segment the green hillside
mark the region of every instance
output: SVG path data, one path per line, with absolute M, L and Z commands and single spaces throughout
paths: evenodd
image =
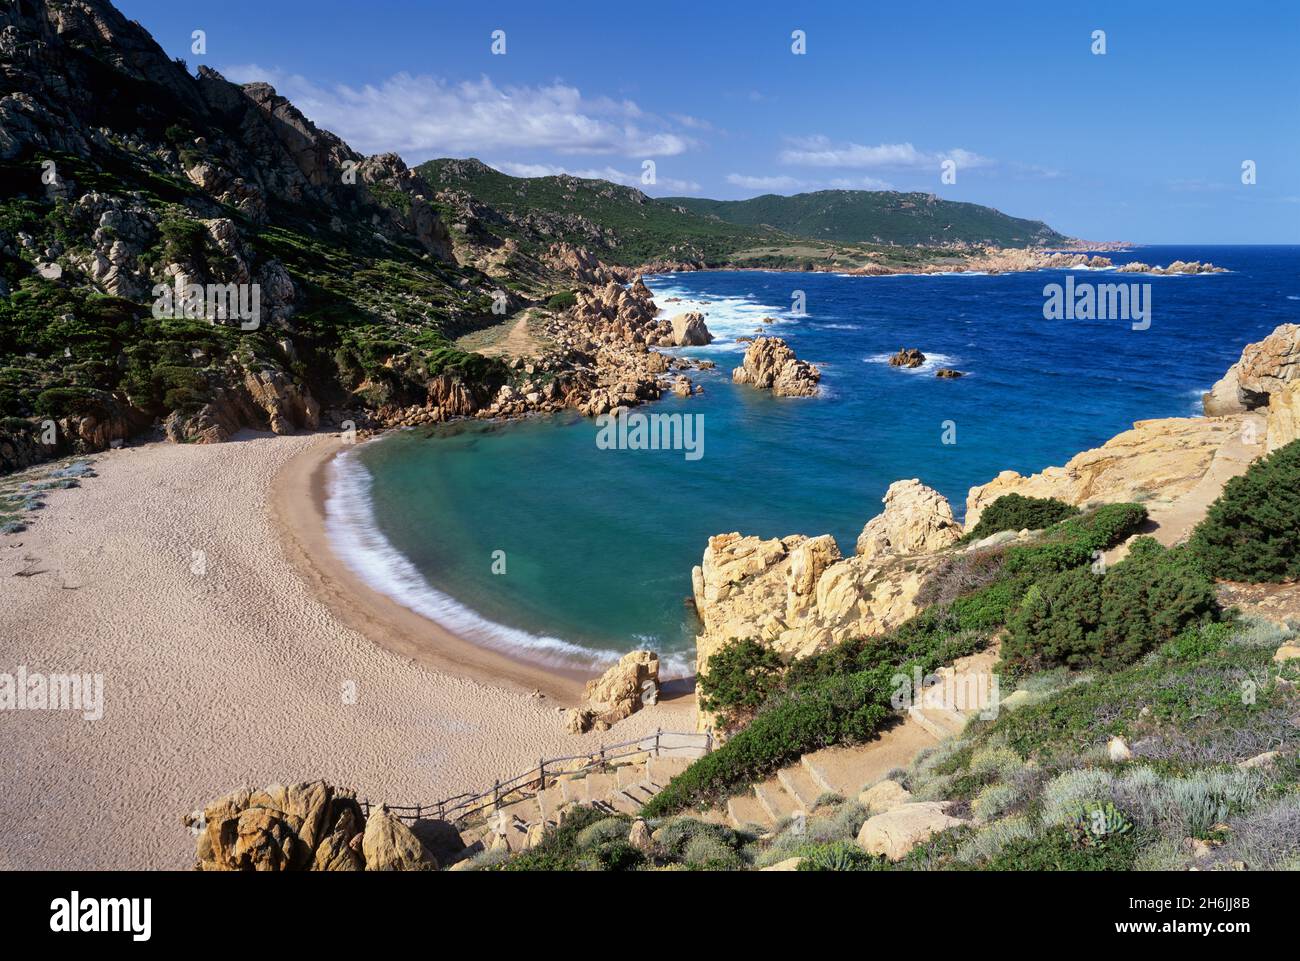
M 693 213 L 678 203 L 654 199 L 636 189 L 607 182 L 564 175 L 522 179 L 502 173 L 477 160 L 436 159 L 417 166 L 416 172 L 437 190 L 460 190 L 506 216 L 506 223 L 488 225 L 493 232 L 511 237 L 527 248 L 561 240 L 585 246 L 609 262 L 635 266 L 656 259 L 691 260 L 721 263 L 740 250 L 790 239 L 770 227 L 733 224 Z
M 1068 239 L 1042 222 L 1012 217 L 992 208 L 975 204 L 942 200 L 932 194 L 883 191 L 829 190 L 788 196 L 769 194 L 742 201 L 725 201 L 691 198 L 665 198 L 662 202 L 739 226 L 754 228 L 766 225 L 794 235 L 842 243 L 931 244 L 959 242 L 988 243 L 1011 247 L 1061 243 Z

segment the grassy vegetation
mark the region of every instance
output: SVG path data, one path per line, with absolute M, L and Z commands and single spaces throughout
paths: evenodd
M 942 200 L 930 194 L 887 191 L 826 190 L 789 196 L 768 194 L 742 201 L 722 201 L 687 197 L 667 198 L 662 202 L 729 223 L 749 227 L 770 226 L 794 235 L 848 243 L 881 242 L 908 245 L 958 242 L 989 243 L 1010 247 L 1061 243 L 1067 239 L 1041 222 L 1011 217 L 994 209 L 974 204 Z
M 230 207 L 218 212 L 236 222 L 257 264 L 278 260 L 295 280 L 297 291 L 290 328 L 282 330 L 269 323 L 252 332 L 196 320 L 154 319 L 150 302 L 96 294 L 65 254 L 61 279 L 40 278 L 26 260 L 0 254 L 0 269 L 11 295 L 0 298 L 0 408 L 13 419 L 99 413 L 115 408 L 129 409 L 133 421 L 144 425 L 173 411 L 193 413 L 246 370 L 268 367 L 289 374 L 328 406 L 423 403 L 428 378 L 448 372 L 491 390 L 510 376 L 501 363 L 458 349 L 452 340 L 459 328 L 490 312 L 490 301 L 477 274 L 430 260 L 416 245 L 381 243 L 361 224 L 331 231 L 311 210 L 273 202 L 270 224 L 255 224 Z M 194 187 L 160 171 L 149 158 L 108 152 L 91 160 L 62 154 L 40 155 L 0 167 L 0 232 L 31 235 L 33 250 L 57 244 L 69 252 L 87 248 L 90 225 L 75 223 L 67 202 L 47 195 L 39 182 L 40 160 L 53 160 L 64 178 L 119 196 L 134 190 L 156 217 L 157 230 L 137 261 L 155 272 L 170 262 L 188 263 L 201 274 L 229 267 L 194 210 L 216 206 Z M 9 432 L 29 430 L 14 423 Z

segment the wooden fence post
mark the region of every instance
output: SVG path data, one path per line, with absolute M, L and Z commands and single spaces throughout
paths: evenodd
M 545 759 L 541 758 L 538 765 L 539 771 L 539 791 L 544 791 L 546 787 L 545 776 Z

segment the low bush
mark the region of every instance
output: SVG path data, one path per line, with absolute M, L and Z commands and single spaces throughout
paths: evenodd
M 754 639 L 730 641 L 709 658 L 706 672 L 700 674 L 697 680 L 700 708 L 716 713 L 721 727 L 728 730 L 746 723 L 760 706 L 779 688 L 784 665 L 776 651 Z
M 983 511 L 977 524 L 961 538 L 963 542 L 976 541 L 1003 531 L 1040 530 L 1081 512 L 1078 508 L 1053 498 L 1027 497 L 1014 492 L 998 498 Z
M 1132 871 L 1138 852 L 1148 838 L 1138 832 L 1131 831 L 1118 835 L 1103 845 L 1092 845 L 1081 843 L 1069 827 L 1057 827 L 1034 837 L 1011 840 L 1002 846 L 997 854 L 980 866 L 984 869 L 996 871 Z
M 837 841 L 824 844 L 810 846 L 800 854 L 803 858 L 798 871 L 871 871 L 888 870 L 888 865 L 884 858 L 869 854 L 852 841 Z
M 1300 441 L 1294 441 L 1251 465 L 1244 474 L 1230 480 L 1188 542 L 1213 577 L 1234 581 L 1271 582 L 1300 578 Z
M 561 291 L 551 296 L 545 305 L 550 309 L 559 311 L 568 309 L 574 306 L 577 302 L 576 294 L 571 290 Z
M 808 752 L 834 744 L 860 741 L 872 736 L 893 713 L 891 705 L 893 667 L 885 666 L 846 675 L 835 676 L 802 685 L 778 696 L 776 702 L 715 751 L 703 757 L 670 781 L 666 788 L 647 803 L 642 813 L 648 817 L 662 816 L 694 804 L 715 802 L 735 787 L 757 780 Z
M 1003 647 L 1003 662 L 1013 669 L 1044 669 L 1053 667 L 1117 669 L 1195 625 L 1216 619 L 1218 611 L 1213 585 L 1184 548 L 1166 549 L 1149 537 L 1135 541 L 1128 557 L 1102 575 L 1089 568 L 1076 568 L 1059 573 L 1031 586 L 1009 624 L 1009 635 Z

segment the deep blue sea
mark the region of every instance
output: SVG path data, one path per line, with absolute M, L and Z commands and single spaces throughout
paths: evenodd
M 332 534 L 340 552 L 372 585 L 479 641 L 528 657 L 588 665 L 641 646 L 688 655 L 693 645 L 690 574 L 712 534 L 734 530 L 763 536 L 832 533 L 847 553 L 893 480 L 916 477 L 947 495 L 960 517 L 968 489 L 1007 469 L 1033 473 L 1101 443 L 1140 419 L 1198 414 L 1200 396 L 1251 343 L 1282 323 L 1300 321 L 1300 247 L 1165 247 L 1109 255 L 1118 263 L 1208 259 L 1231 273 L 1165 277 L 1082 270 L 986 275 L 864 277 L 782 272 L 697 272 L 646 277 L 665 316 L 699 308 L 717 339 L 712 345 L 683 352 L 717 361 L 717 370 L 691 374 L 705 392 L 684 401 L 671 397 L 640 411 L 703 414 L 703 456 L 692 461 L 679 451 L 600 450 L 595 421 L 570 415 L 508 424 L 472 424 L 387 435 L 336 462 L 330 502 Z M 822 365 L 822 395 L 807 399 L 780 399 L 730 381 L 746 345 L 734 340 L 761 327 L 789 342 L 799 357 Z M 1150 329 L 1136 330 L 1125 320 L 1043 320 L 1044 285 L 1076 281 L 1152 284 Z M 885 360 L 901 347 L 918 347 L 931 359 L 919 370 L 890 369 Z M 958 381 L 935 378 L 939 365 L 967 372 Z M 796 291 L 804 291 L 805 315 L 791 314 Z

